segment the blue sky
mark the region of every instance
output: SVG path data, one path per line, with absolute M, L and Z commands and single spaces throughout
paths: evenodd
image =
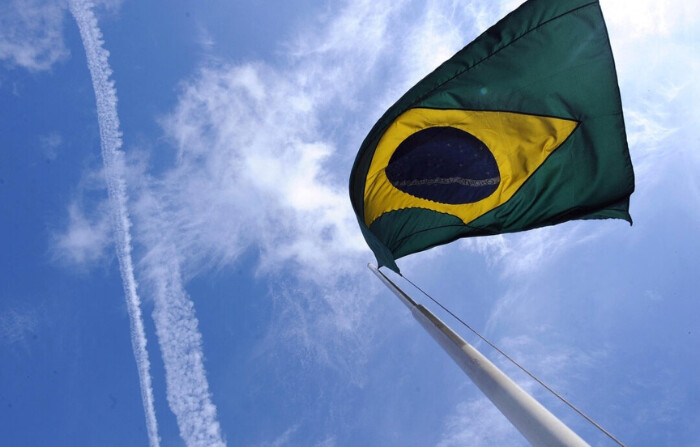
M 0 414 L 0 444 L 10 446 L 378 446 L 518 446 L 526 443 L 365 267 L 373 259 L 358 230 L 347 195 L 347 179 L 357 148 L 376 119 L 409 87 L 517 5 L 519 1 L 384 1 L 192 2 L 76 1 L 4 0 L 0 5 Z M 700 86 L 700 5 L 693 1 L 601 1 L 616 61 L 637 188 L 631 200 L 632 228 L 623 221 L 579 221 L 519 234 L 464 240 L 399 260 L 402 271 L 625 442 L 637 446 L 697 446 L 700 441 L 700 313 L 698 268 L 700 213 Z M 454 323 L 454 327 L 593 445 L 613 444 Z

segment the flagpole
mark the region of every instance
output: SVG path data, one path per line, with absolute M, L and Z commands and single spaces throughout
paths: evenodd
M 477 350 L 468 343 L 425 307 L 417 303 L 374 266 L 368 263 L 368 266 L 391 291 L 408 307 L 414 317 L 441 346 L 521 434 L 535 447 L 544 446 L 550 447 L 559 446 L 576 447 L 589 445 L 567 426 L 513 381 Z

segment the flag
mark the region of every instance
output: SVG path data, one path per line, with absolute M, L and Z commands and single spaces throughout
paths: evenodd
M 626 139 L 619 88 L 610 44 L 599 2 L 585 0 L 529 0 L 500 21 L 419 82 L 385 112 L 362 143 L 350 175 L 350 198 L 362 232 L 380 265 L 399 271 L 395 259 L 461 238 L 521 231 L 577 219 L 620 218 L 630 222 L 629 198 L 634 189 L 634 176 Z

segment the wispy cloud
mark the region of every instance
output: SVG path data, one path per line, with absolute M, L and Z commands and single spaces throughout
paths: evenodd
M 676 34 L 694 33 L 697 37 L 698 31 L 695 26 L 700 16 L 700 5 L 696 2 L 680 2 L 665 0 L 640 0 L 631 5 L 623 2 L 607 1 L 602 2 L 602 7 L 606 16 L 606 20 L 614 27 L 624 27 L 627 33 L 628 38 L 633 39 L 666 37 Z
M 442 436 L 436 447 L 478 446 L 523 446 L 528 445 L 524 439 L 487 398 L 479 398 L 459 404 L 445 421 Z
M 243 251 L 254 246 L 260 254 L 259 274 L 272 275 L 284 269 L 292 269 L 297 279 L 315 286 L 308 299 L 321 298 L 323 305 L 311 308 L 330 310 L 322 319 L 327 331 L 329 318 L 348 334 L 356 331 L 372 295 L 356 284 L 366 283 L 364 263 L 372 257 L 360 235 L 347 195 L 347 177 L 354 154 L 363 137 L 378 115 L 410 86 L 461 47 L 469 34 L 475 35 L 476 22 L 471 12 L 446 1 L 419 7 L 410 2 L 351 2 L 318 20 L 319 24 L 297 34 L 284 45 L 284 63 L 275 65 L 259 62 L 236 64 L 206 61 L 193 79 L 183 85 L 176 108 L 161 120 L 164 130 L 177 151 L 177 164 L 146 186 L 152 198 L 145 201 L 137 213 L 138 226 L 147 234 L 165 233 L 183 259 L 183 276 L 193 275 L 212 266 L 220 268 L 234 263 Z M 153 202 L 161 206 L 160 217 L 150 216 Z M 308 325 L 303 331 L 298 322 L 293 332 L 300 335 L 314 330 Z M 308 294 L 295 292 L 298 301 Z M 285 291 L 277 296 L 284 301 Z
M 300 425 L 296 424 L 290 427 L 277 437 L 276 439 L 269 443 L 263 444 L 263 447 L 282 447 L 289 444 L 291 440 L 298 430 Z
M 278 350 L 283 342 L 318 362 L 337 368 L 357 383 L 363 383 L 354 373 L 365 360 L 373 322 L 368 308 L 375 293 L 364 264 L 372 257 L 361 237 L 347 197 L 347 176 L 357 148 L 376 117 L 408 88 L 477 34 L 478 23 L 470 11 L 444 0 L 426 5 L 408 2 L 362 1 L 348 3 L 289 41 L 284 48 L 284 63 L 272 64 L 256 61 L 237 63 L 205 61 L 196 75 L 182 86 L 176 108 L 160 121 L 176 152 L 176 164 L 156 176 L 144 176 L 134 214 L 137 238 L 147 251 L 146 274 L 163 296 L 172 276 L 188 278 L 213 268 L 222 269 L 235 264 L 243 252 L 253 247 L 259 254 L 258 273 L 276 282 L 271 295 L 275 301 L 275 324 L 271 326 L 267 344 Z M 295 280 L 275 281 L 279 274 L 292 272 Z M 498 13 L 484 9 L 484 16 Z
M 302 31 L 285 45 L 283 59 L 274 64 L 257 61 L 235 63 L 206 61 L 191 79 L 183 83 L 175 109 L 160 121 L 178 156 L 175 165 L 143 179 L 134 208 L 135 239 L 144 247 L 143 276 L 154 291 L 156 326 L 166 366 L 169 402 L 177 416 L 183 438 L 193 445 L 219 442 L 221 436 L 206 380 L 197 318 L 184 286 L 189 278 L 202 272 L 227 268 L 239 261 L 240 254 L 252 248 L 259 253 L 258 273 L 274 280 L 291 271 L 296 279 L 273 287 L 277 319 L 270 331 L 312 354 L 316 360 L 352 367 L 368 348 L 361 334 L 372 325 L 363 320 L 373 296 L 363 264 L 372 257 L 360 236 L 347 197 L 347 176 L 356 148 L 378 115 L 411 85 L 513 6 L 479 6 L 448 1 L 421 2 L 357 1 L 324 16 L 312 30 Z M 568 248 L 595 236 L 573 224 L 559 228 L 465 242 L 466 247 L 488 257 L 493 265 L 506 266 L 504 276 L 523 276 L 552 262 Z M 461 430 L 456 421 L 447 423 L 443 445 L 456 445 L 462 438 L 487 443 L 489 433 Z M 666 122 L 659 130 L 645 124 L 654 120 L 646 114 L 632 121 L 658 138 L 641 138 L 661 146 L 670 127 Z M 462 416 L 485 405 L 479 401 L 459 407 Z M 522 259 L 512 253 L 529 253 Z M 508 433 L 497 439 L 511 440 Z M 196 398 L 186 400 L 188 391 Z M 492 422 L 491 412 L 483 416 Z
M 562 343 L 551 340 L 544 341 L 530 335 L 520 334 L 513 336 L 506 336 L 498 342 L 506 352 L 514 359 L 527 359 L 528 363 L 527 368 L 556 391 L 562 391 L 574 386 L 575 382 L 585 381 L 587 371 L 591 371 L 604 362 L 608 354 L 604 347 L 599 347 L 592 351 L 573 348 Z M 525 375 L 514 365 L 501 356 L 496 361 L 502 369 L 515 377 L 522 376 L 521 386 L 535 396 L 544 396 L 553 401 L 553 396 L 545 389 Z M 554 328 L 540 327 L 539 334 L 550 332 L 549 337 Z
M 48 70 L 56 62 L 64 58 L 69 54 L 64 44 L 62 30 L 65 2 L 61 0 L 55 1 L 33 0 L 12 0 L 0 6 L 0 60 L 5 60 L 9 66 L 15 66 L 34 71 Z
M 316 444 L 315 447 L 333 447 L 336 445 L 336 441 L 334 437 L 331 436 L 326 438 L 322 441 Z
M 556 262 L 556 260 L 570 249 L 604 236 L 615 229 L 622 222 L 601 222 L 594 227 L 584 222 L 573 222 L 551 227 L 547 227 L 510 235 L 502 235 L 465 239 L 459 242 L 461 247 L 479 254 L 485 257 L 490 266 L 498 268 L 503 278 L 520 277 L 541 271 Z
M 573 404 L 580 405 L 581 391 L 580 385 L 593 369 L 599 369 L 605 360 L 606 354 L 604 350 L 591 354 L 557 343 L 545 344 L 525 334 L 512 337 L 505 337 L 496 343 L 513 358 L 524 362 L 524 366 L 555 390 L 569 398 L 577 395 L 573 390 L 579 390 L 578 403 L 575 398 Z M 514 445 L 529 445 L 513 426 L 486 396 L 461 402 L 445 419 L 441 439 L 437 446 L 443 447 L 467 445 L 471 446 Z M 578 432 L 585 424 L 585 420 L 565 405 L 547 390 L 510 362 L 481 343 L 483 351 L 524 390 L 543 404 L 567 425 Z
M 40 136 L 39 139 L 46 160 L 51 161 L 55 160 L 58 156 L 58 152 L 57 149 L 61 146 L 63 142 L 63 138 L 58 132 L 53 132 L 46 135 Z
M 367 69 L 359 60 L 374 61 L 382 47 L 348 45 L 349 38 L 363 20 L 378 25 L 367 28 L 380 33 L 386 24 L 375 16 L 376 10 L 353 5 L 343 14 L 312 36 L 300 37 L 291 51 L 293 60 L 287 68 L 279 69 L 263 63 L 225 64 L 205 64 L 196 78 L 184 86 L 176 109 L 162 120 L 164 129 L 178 151 L 177 164 L 160 178 L 153 179 L 148 189 L 153 198 L 140 202 L 137 224 L 143 237 L 165 233 L 183 259 L 183 275 L 190 276 L 210 267 L 222 268 L 233 264 L 244 250 L 255 246 L 260 254 L 259 273 L 273 277 L 283 269 L 293 269 L 297 280 L 314 286 L 313 293 L 291 292 L 295 299 L 286 300 L 287 293 L 278 289 L 279 303 L 299 304 L 304 309 L 317 309 L 325 315 L 315 324 L 315 317 L 295 319 L 286 310 L 277 314 L 295 328 L 284 331 L 298 335 L 288 342 L 305 341 L 300 345 L 312 352 L 330 352 L 320 345 L 339 337 L 306 337 L 301 334 L 329 333 L 340 328 L 353 342 L 360 339 L 353 335 L 372 296 L 366 293 L 354 294 L 358 287 L 350 278 L 365 274 L 364 265 L 370 255 L 358 230 L 347 196 L 345 175 L 339 176 L 333 166 L 341 155 L 331 135 L 321 128 L 326 117 L 342 123 L 341 111 L 333 108 L 340 101 L 350 101 L 358 87 L 347 74 L 356 68 Z M 154 202 L 161 208 L 160 216 L 152 215 Z M 144 246 L 154 246 L 154 241 L 144 240 Z
M 15 309 L 9 309 L 0 313 L 0 343 L 8 345 L 20 344 L 24 344 L 29 336 L 37 331 L 38 327 L 38 319 L 36 314 L 32 312 Z
M 571 390 L 578 383 L 584 382 L 588 372 L 598 368 L 607 357 L 604 348 L 592 353 L 583 352 L 561 344 L 551 342 L 546 344 L 527 335 L 504 337 L 498 344 L 515 359 L 527 359 L 526 368 L 542 379 L 556 391 Z M 483 397 L 460 403 L 457 407 L 446 419 L 441 441 L 436 445 L 440 447 L 458 446 L 529 445 L 526 441 L 487 398 Z M 582 418 L 566 407 L 544 388 L 532 380 L 515 366 L 500 356 L 494 359 L 496 364 L 524 389 L 540 401 L 546 403 L 550 410 L 572 427 L 580 427 L 585 422 Z M 566 393 L 568 397 L 576 393 Z
M 700 53 L 696 50 L 700 42 L 700 5 L 696 2 L 680 2 L 642 0 L 630 7 L 622 2 L 604 2 L 602 6 L 611 36 L 611 41 L 617 64 L 631 154 L 635 167 L 640 192 L 645 194 L 657 186 L 669 167 L 677 163 L 687 166 L 689 162 L 698 167 L 700 160 L 689 147 L 687 142 L 697 138 L 698 101 L 700 90 L 695 74 L 700 67 Z M 645 48 L 644 54 L 640 54 L 639 48 Z
M 108 53 L 103 47 L 102 37 L 95 17 L 92 11 L 92 3 L 84 0 L 71 0 L 70 8 L 79 28 L 86 54 L 95 92 L 105 175 L 111 207 L 112 228 L 114 232 L 115 244 L 126 297 L 127 308 L 131 326 L 131 340 L 138 371 L 149 440 L 151 447 L 159 446 L 160 441 L 158 436 L 148 355 L 146 346 L 147 342 L 144 329 L 136 283 L 134 276 L 131 254 L 130 220 L 128 215 L 126 187 L 123 177 L 123 154 L 120 149 L 122 144 L 118 118 L 116 90 L 110 78 L 111 72 L 108 62 Z
M 104 213 L 99 213 L 97 217 L 93 219 L 86 216 L 78 203 L 74 202 L 68 207 L 69 221 L 64 232 L 53 234 L 52 245 L 54 257 L 61 262 L 80 267 L 93 264 L 103 257 L 111 241 L 109 222 Z

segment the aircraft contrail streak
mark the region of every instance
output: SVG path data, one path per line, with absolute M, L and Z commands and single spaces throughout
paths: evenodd
M 92 9 L 92 3 L 84 0 L 70 0 L 70 10 L 78 25 L 86 55 L 95 94 L 104 168 L 109 198 L 116 250 L 126 298 L 127 309 L 130 320 L 132 346 L 137 367 L 150 447 L 158 447 L 160 443 L 154 405 L 153 391 L 147 347 L 147 342 L 140 305 L 141 301 L 138 295 L 131 254 L 130 220 L 127 208 L 127 198 L 126 185 L 123 174 L 124 154 L 120 149 L 122 144 L 117 108 L 117 98 L 114 83 L 110 78 L 111 72 L 108 61 L 108 52 L 103 47 L 102 36 Z
M 168 403 L 177 419 L 181 437 L 189 447 L 225 447 L 216 415 L 216 407 L 212 402 L 204 366 L 201 339 L 193 304 L 183 287 L 177 257 L 166 248 L 169 244 L 156 242 L 154 247 L 149 247 L 150 256 L 145 260 L 146 274 L 154 283 L 154 320 L 165 367 Z M 124 158 L 117 109 L 117 98 L 108 61 L 108 53 L 104 48 L 101 34 L 89 0 L 71 0 L 70 7 L 80 30 L 95 91 L 105 173 L 111 207 L 117 252 L 131 325 L 131 338 L 140 380 L 150 446 L 159 447 L 159 441 L 146 341 L 131 253 L 131 224 L 128 213 Z

